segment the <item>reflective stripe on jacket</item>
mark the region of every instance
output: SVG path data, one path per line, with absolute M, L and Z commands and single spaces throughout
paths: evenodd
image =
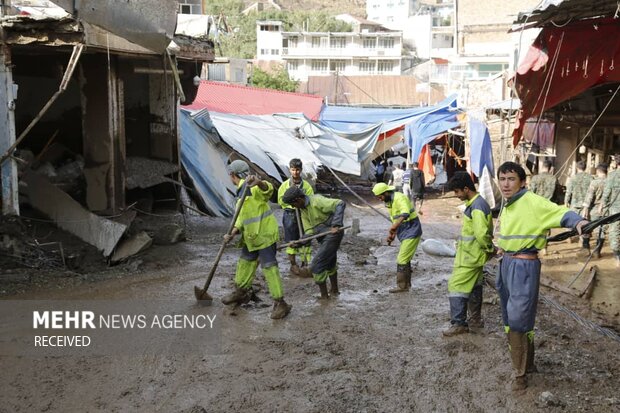
M 500 221 L 500 233 L 498 241 L 498 246 L 507 252 L 532 251 L 540 250 L 546 246 L 546 237 L 549 229 L 558 227 L 573 228 L 583 218 L 576 213 L 563 206 L 558 205 L 528 190 L 522 189 L 510 199 L 501 212 Z
M 422 235 L 422 230 L 421 225 L 416 213 L 413 208 L 409 197 L 400 192 L 395 191 L 393 193 L 391 202 L 386 203 L 392 223 L 404 216 L 404 221 L 400 224 L 397 230 L 397 236 L 400 241 L 418 237 Z
M 249 251 L 256 251 L 267 247 L 277 242 L 279 238 L 279 233 L 277 221 L 270 207 L 267 202 L 270 198 L 274 189 L 271 183 L 267 182 L 268 190 L 262 191 L 258 185 L 251 187 L 235 223 L 235 227 L 241 232 L 243 241 Z M 238 196 L 245 181 L 245 180 L 241 180 L 238 187 Z M 237 203 L 241 202 L 238 199 Z
M 493 228 L 491 210 L 485 199 L 478 194 L 472 199 L 465 203 L 466 208 L 464 212 L 460 238 L 457 242 L 457 249 L 455 261 L 455 266 L 466 267 L 480 267 L 485 264 L 493 251 L 492 236 Z

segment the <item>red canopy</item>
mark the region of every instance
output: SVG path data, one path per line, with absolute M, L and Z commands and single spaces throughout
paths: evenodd
M 603 83 L 620 81 L 620 20 L 612 18 L 574 22 L 562 27 L 545 27 L 530 48 L 523 63 L 518 68 L 516 78 L 516 89 L 521 102 L 521 109 L 513 136 L 513 143 L 516 147 L 521 137 L 525 120 L 533 116 L 539 116 L 546 110 L 592 87 Z
M 260 115 L 279 113 L 303 113 L 312 120 L 317 120 L 323 104 L 323 99 L 319 96 L 297 93 L 285 92 L 271 89 L 267 89 L 203 80 L 199 86 L 197 97 L 192 104 L 183 108 L 198 110 L 206 108 L 215 112 L 239 114 Z

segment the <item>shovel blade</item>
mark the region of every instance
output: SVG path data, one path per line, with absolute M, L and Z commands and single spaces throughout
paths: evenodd
M 194 289 L 195 296 L 201 305 L 211 305 L 213 300 L 213 299 L 204 288 L 202 288 L 195 286 Z

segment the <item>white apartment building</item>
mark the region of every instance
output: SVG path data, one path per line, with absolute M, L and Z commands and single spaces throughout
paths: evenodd
M 328 75 L 336 72 L 345 75 L 401 75 L 402 33 L 389 31 L 371 31 L 381 27 L 370 22 L 361 23 L 357 32 L 330 33 L 326 32 L 284 32 L 282 21 L 257 21 L 257 59 L 265 61 L 280 61 L 285 63 L 290 77 L 295 80 L 306 81 L 309 76 Z
M 366 0 L 366 12 L 369 20 L 379 23 L 385 27 L 394 30 L 404 31 L 408 23 L 408 18 L 416 12 L 418 8 L 418 0 Z

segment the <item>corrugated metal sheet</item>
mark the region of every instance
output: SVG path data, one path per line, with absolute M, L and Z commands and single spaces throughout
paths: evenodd
M 607 17 L 614 16 L 618 9 L 618 0 L 543 0 L 537 7 L 532 10 L 525 12 L 519 14 L 515 24 L 525 24 L 529 27 L 541 27 L 553 23 L 560 25 L 566 24 L 567 22 L 598 17 Z
M 208 80 L 213 81 L 220 81 L 222 82 L 227 80 L 226 77 L 226 69 L 225 65 L 219 64 L 208 64 Z
M 247 115 L 263 115 L 279 113 L 304 113 L 309 119 L 317 120 L 323 103 L 320 97 L 305 94 L 284 92 L 270 89 L 266 89 L 208 81 L 201 81 L 197 96 L 193 103 L 185 108 L 191 110 L 206 109 L 217 112 Z
M 356 105 L 379 106 L 404 106 L 408 107 L 428 104 L 428 92 L 417 92 L 423 84 L 414 77 L 410 76 L 337 76 L 310 76 L 308 82 L 301 83 L 298 91 L 327 98 L 329 105 Z M 431 93 L 431 104 L 435 104 L 445 98 L 444 92 L 433 86 Z

